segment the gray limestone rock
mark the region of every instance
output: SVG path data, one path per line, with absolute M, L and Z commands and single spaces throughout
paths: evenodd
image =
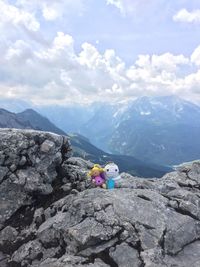
M 0 247 L 5 247 L 7 243 L 9 245 L 11 245 L 16 239 L 18 235 L 18 233 L 16 229 L 12 227 L 8 226 L 4 228 L 0 233 Z
M 45 195 L 51 194 L 53 190 L 52 183 L 57 178 L 57 169 L 61 164 L 64 159 L 64 155 L 61 154 L 63 150 L 67 151 L 69 144 L 64 136 L 60 136 L 55 134 L 30 130 L 0 129 L 0 163 L 0 223 L 4 222 L 8 219 L 21 207 L 25 205 L 29 205 L 32 199 L 32 195 L 38 194 Z
M 43 255 L 42 250 L 42 246 L 40 242 L 36 240 L 34 240 L 22 245 L 18 250 L 14 252 L 10 261 L 12 263 L 19 263 L 23 266 L 27 266 L 27 265 L 32 263 L 34 260 L 42 258 Z
M 93 188 L 87 178 L 87 172 L 94 164 L 79 158 L 68 158 L 70 154 L 69 144 L 66 137 L 44 132 L 5 129 L 0 131 L 0 266 L 5 267 L 73 267 L 77 266 L 102 267 L 112 266 L 117 267 L 162 267 L 200 267 L 200 162 L 196 161 L 178 167 L 176 171 L 167 174 L 160 179 L 146 179 L 132 176 L 125 173 L 121 174 L 122 179 L 116 182 L 116 188 L 112 190 Z
M 127 244 L 126 243 L 122 243 L 122 244 L 116 246 L 116 248 L 110 249 L 110 255 L 116 264 L 120 267 L 140 267 L 142 264 L 141 260 L 140 260 L 138 251 Z
M 7 263 L 9 258 L 9 256 L 4 254 L 0 251 L 0 266 L 3 267 L 8 267 Z

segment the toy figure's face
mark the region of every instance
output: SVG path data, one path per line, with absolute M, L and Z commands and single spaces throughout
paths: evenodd
M 99 176 L 100 174 L 101 173 L 97 170 L 93 170 L 92 172 L 93 176 Z
M 109 178 L 114 178 L 118 176 L 119 174 L 119 169 L 117 165 L 113 163 L 110 163 L 106 165 L 104 169 L 105 169 L 106 176 Z

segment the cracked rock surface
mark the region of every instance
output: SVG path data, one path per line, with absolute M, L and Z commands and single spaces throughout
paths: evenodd
M 86 178 L 86 174 L 93 164 L 80 158 L 70 157 L 70 145 L 66 137 L 44 132 L 2 129 L 0 135 L 0 266 L 5 267 L 73 267 L 77 266 L 102 267 L 162 267 L 200 267 L 200 161 L 182 165 L 175 172 L 169 173 L 160 179 L 146 179 L 135 177 L 123 172 L 121 179 L 114 190 L 108 190 L 92 187 Z

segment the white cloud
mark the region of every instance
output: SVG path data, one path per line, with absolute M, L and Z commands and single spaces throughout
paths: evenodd
M 189 11 L 185 9 L 182 9 L 176 13 L 173 17 L 173 20 L 178 22 L 195 23 L 200 23 L 200 9 L 197 9 L 190 12 Z
M 129 0 L 106 0 L 107 5 L 112 5 L 118 9 L 120 9 L 119 10 L 123 16 L 127 15 L 128 14 L 132 14 L 136 12 L 137 10 L 141 10 L 144 6 L 148 6 L 151 5 L 153 0 L 149 0 L 148 2 L 144 0 L 133 0 L 135 1 Z M 154 1 L 155 3 L 155 0 Z M 157 3 L 157 0 L 156 1 Z M 144 10 L 145 12 L 145 9 Z
M 35 51 L 35 54 L 37 58 L 47 62 L 48 63 L 56 63 L 54 62 L 61 59 L 63 60 L 66 58 L 69 62 L 71 55 L 75 54 L 74 53 L 73 44 L 73 38 L 69 35 L 65 35 L 64 33 L 60 32 L 58 32 L 57 35 L 53 41 L 53 42 L 50 48 L 44 49 L 43 48 L 38 51 Z
M 136 65 L 140 67 L 144 67 L 147 68 L 148 66 L 152 68 L 152 70 L 156 71 L 163 70 L 170 72 L 172 72 L 176 71 L 179 65 L 189 64 L 189 59 L 185 57 L 182 55 L 178 55 L 176 56 L 170 53 L 164 53 L 166 54 L 158 55 L 152 55 L 152 57 L 151 57 L 148 55 L 139 55 L 137 62 L 136 60 Z
M 82 102 L 103 101 L 116 101 L 144 95 L 154 95 L 177 94 L 195 99 L 199 93 L 200 83 L 199 56 L 200 52 L 199 47 L 193 52 L 189 59 L 183 55 L 175 55 L 168 53 L 157 55 L 139 55 L 135 63 L 131 66 L 127 66 L 116 54 L 114 50 L 107 50 L 101 54 L 96 47 L 88 43 L 83 43 L 80 53 L 76 53 L 74 49 L 74 41 L 72 36 L 59 32 L 47 47 L 38 46 L 33 48 L 29 43 L 22 40 L 18 40 L 14 43 L 10 43 L 9 47 L 1 51 L 2 56 L 0 59 L 0 71 L 2 74 L 0 82 L 0 95 L 15 98 L 28 99 L 37 104 L 66 104 L 70 102 Z
M 45 20 L 49 21 L 53 21 L 60 18 L 65 14 L 70 15 L 70 13 L 74 14 L 79 15 L 83 12 L 84 8 L 83 0 L 17 0 L 17 4 L 18 6 L 27 10 L 30 12 L 41 12 L 41 13 Z
M 150 14 L 153 15 L 151 14 L 157 15 L 158 13 L 156 12 L 162 8 L 162 11 L 164 11 L 164 8 L 162 7 L 166 6 L 167 7 L 166 1 L 164 0 L 106 0 L 106 4 L 108 5 L 112 5 L 118 9 L 120 9 L 119 10 L 123 16 L 130 15 L 135 19 L 139 19 L 139 21 L 142 17 L 143 19 Z M 134 17 L 132 16 L 133 14 L 134 16 Z
M 34 16 L 34 15 L 22 9 L 20 9 L 14 6 L 9 4 L 6 2 L 1 0 L 0 3 L 1 16 L 0 17 L 0 26 L 2 27 L 6 27 L 9 25 L 18 26 L 22 26 L 26 28 L 27 30 L 35 32 L 39 30 L 40 26 L 40 24 Z
M 43 25 L 39 23 L 38 18 L 42 21 L 46 20 L 45 25 L 47 25 L 49 21 L 58 20 L 70 10 L 77 10 L 81 12 L 83 0 L 51 0 L 53 1 L 45 0 L 41 1 L 37 0 L 18 0 L 16 4 L 9 4 L 9 1 L 0 1 L 1 14 L 0 21 L 0 30 L 3 41 L 0 45 L 0 71 L 1 75 L 0 80 L 0 96 L 30 100 L 35 103 L 40 104 L 65 104 L 71 102 L 116 101 L 138 96 L 143 95 L 159 95 L 175 93 L 184 96 L 189 96 L 194 99 L 199 93 L 200 83 L 200 47 L 196 48 L 189 58 L 182 55 L 174 55 L 171 53 L 166 53 L 159 55 L 139 55 L 133 66 L 126 66 L 125 62 L 117 55 L 113 49 L 108 49 L 101 53 L 94 45 L 87 42 L 83 43 L 79 52 L 74 49 L 74 41 L 73 37 L 60 31 L 50 40 L 40 41 L 45 35 Z M 138 0 L 134 1 L 128 0 L 121 1 L 107 0 L 107 3 L 114 5 L 124 14 L 129 11 L 145 5 L 145 0 Z M 150 0 L 150 4 L 154 0 Z
M 198 66 L 200 66 L 200 46 L 198 46 L 194 51 L 191 56 L 191 62 L 197 65 Z
M 108 4 L 113 5 L 119 9 L 120 9 L 120 10 L 123 14 L 125 12 L 124 8 L 124 4 L 122 0 L 107 0 L 107 4 L 110 5 Z
M 60 13 L 61 13 L 60 10 L 59 11 L 57 7 L 56 9 L 51 6 L 49 6 L 46 4 L 44 4 L 42 8 L 42 12 L 43 16 L 45 19 L 50 21 L 52 20 L 56 20 L 58 18 Z
M 95 99 L 102 99 L 105 95 L 104 91 L 109 90 L 113 91 L 115 94 L 122 89 L 127 80 L 123 74 L 124 63 L 115 55 L 114 51 L 110 50 L 106 51 L 105 54 L 100 54 L 95 47 L 87 43 L 83 44 L 80 54 L 74 53 L 73 41 L 72 37 L 59 32 L 53 41 L 49 48 L 42 48 L 30 52 L 28 43 L 21 40 L 17 41 L 8 48 L 1 60 L 0 72 L 4 74 L 3 81 L 1 81 L 1 88 L 8 87 L 4 94 L 10 97 L 18 97 L 44 103 L 65 103 L 69 101 L 91 101 Z M 20 84 L 22 89 L 20 89 Z
M 25 58 L 29 59 L 32 52 L 31 48 L 27 43 L 22 40 L 18 40 L 11 46 L 10 46 L 5 55 L 5 59 L 8 61 L 16 59 L 18 61 L 22 59 L 23 61 Z

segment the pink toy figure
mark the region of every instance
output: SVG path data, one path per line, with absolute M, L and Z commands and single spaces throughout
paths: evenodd
M 95 186 L 100 186 L 104 184 L 105 183 L 105 179 L 103 178 L 99 175 L 100 176 L 97 176 L 93 178 L 92 177 L 92 182 L 93 182 L 97 185 Z
M 101 165 L 95 164 L 91 170 L 88 174 L 89 177 L 91 177 L 92 182 L 95 183 L 96 186 L 105 188 L 106 184 L 105 186 L 105 180 L 104 169 L 99 166 Z

